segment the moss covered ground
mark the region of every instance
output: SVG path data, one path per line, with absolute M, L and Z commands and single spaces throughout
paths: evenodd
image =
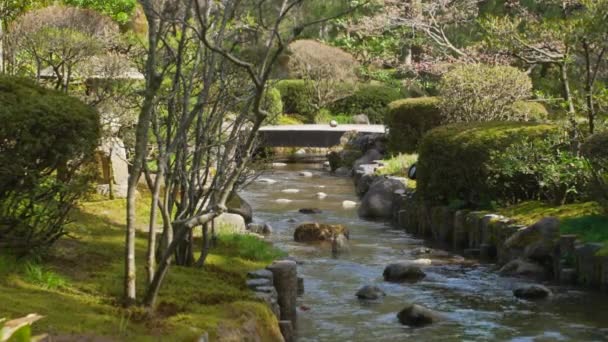
M 527 225 L 532 224 L 544 217 L 551 216 L 559 218 L 561 222 L 560 227 L 560 231 L 565 234 L 576 234 L 583 242 L 603 242 L 605 246 L 602 252 L 608 254 L 608 217 L 598 203 L 592 202 L 577 203 L 559 206 L 554 206 L 538 201 L 529 201 L 516 205 L 501 209 L 500 214 L 514 219 L 520 223 Z
M 221 236 L 217 245 L 211 252 L 203 269 L 172 266 L 160 294 L 157 309 L 153 315 L 140 308 L 123 309 L 120 304 L 123 268 L 123 256 L 125 200 L 85 202 L 74 212 L 68 230 L 70 235 L 61 239 L 44 258 L 17 259 L 5 254 L 0 254 L 0 317 L 12 319 L 34 313 L 46 316 L 34 325 L 34 334 L 45 333 L 55 336 L 107 338 L 111 340 L 146 341 L 152 340 L 193 341 L 207 331 L 213 341 L 219 332 L 238 329 L 245 323 L 255 322 L 255 328 L 264 341 L 271 341 L 280 336 L 274 316 L 264 304 L 255 300 L 252 293 L 245 286 L 245 278 L 248 271 L 264 267 L 283 253 L 250 236 Z M 137 234 L 138 283 L 139 297 L 143 296 L 145 277 L 143 265 L 146 245 L 145 234 Z M 141 228 L 145 227 L 149 211 L 143 204 L 138 212 Z

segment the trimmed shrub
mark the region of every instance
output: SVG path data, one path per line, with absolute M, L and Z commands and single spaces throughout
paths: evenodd
M 470 207 L 483 207 L 495 200 L 501 200 L 507 191 L 489 179 L 491 172 L 491 156 L 494 151 L 503 151 L 509 146 L 524 139 L 543 139 L 556 130 L 556 126 L 513 122 L 489 122 L 472 124 L 454 124 L 438 127 L 428 132 L 422 139 L 419 149 L 419 159 L 417 165 L 417 188 L 423 200 L 436 204 L 449 204 L 450 202 L 463 201 Z
M 83 169 L 83 165 L 92 159 L 99 140 L 99 118 L 95 110 L 77 99 L 55 91 L 43 88 L 26 80 L 0 76 L 0 152 L 0 246 L 20 254 L 36 251 L 39 247 L 47 247 L 64 234 L 63 229 L 70 211 L 77 201 L 88 189 L 88 182 L 95 173 L 87 168 Z
M 523 101 L 516 101 L 511 108 L 516 118 L 520 118 L 524 121 L 533 122 L 542 122 L 546 121 L 549 117 L 549 113 L 545 106 L 541 102 Z
M 411 153 L 416 151 L 420 140 L 427 131 L 441 125 L 441 115 L 439 107 L 439 99 L 435 97 L 423 97 L 395 101 L 389 104 L 386 119 L 386 124 L 389 131 L 388 140 L 388 146 L 390 151 L 395 152 L 400 152 Z
M 293 42 L 288 46 L 287 53 L 281 60 L 282 68 L 287 70 L 288 77 L 295 78 L 307 78 L 312 74 L 318 76 L 322 76 L 340 82 L 351 82 L 356 81 L 357 77 L 356 72 L 358 68 L 358 62 L 352 55 L 339 48 L 322 43 L 318 41 L 306 39 L 301 39 Z
M 275 88 L 280 92 L 283 105 L 283 112 L 290 114 L 298 114 L 306 116 L 313 120 L 314 120 L 314 114 L 315 110 L 307 88 L 309 86 L 305 80 L 282 80 L 276 83 Z
M 383 123 L 385 119 L 388 104 L 403 97 L 400 89 L 383 85 L 367 84 L 359 86 L 353 94 L 337 101 L 331 105 L 331 112 L 349 115 L 354 115 L 363 114 L 367 115 L 371 123 L 376 124 Z
M 281 98 L 281 94 L 277 88 L 271 87 L 265 92 L 263 100 L 262 107 L 269 113 L 269 117 L 267 120 L 271 123 L 275 123 L 278 121 L 279 117 L 283 112 L 283 103 Z
M 588 138 L 581 147 L 581 152 L 583 156 L 589 160 L 593 173 L 593 179 L 590 191 L 592 197 L 602 205 L 606 213 L 608 213 L 608 131 L 605 131 L 596 133 Z
M 532 83 L 529 76 L 524 72 L 509 66 L 494 66 L 482 64 L 458 65 L 444 75 L 440 83 L 441 109 L 446 122 L 510 121 L 522 120 L 521 114 L 514 111 L 512 107 L 515 102 L 528 98 L 532 93 Z

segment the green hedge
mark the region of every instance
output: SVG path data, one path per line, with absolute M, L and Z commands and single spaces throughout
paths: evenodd
M 596 133 L 587 138 L 581 147 L 582 154 L 594 164 L 600 167 L 604 168 L 608 170 L 608 130 Z
M 383 85 L 369 84 L 363 84 L 358 86 L 352 95 L 337 101 L 330 108 L 333 113 L 352 115 L 364 114 L 368 116 L 371 123 L 376 124 L 383 123 L 386 115 L 388 104 L 403 97 L 400 89 Z
M 549 117 L 549 113 L 545 106 L 541 102 L 521 101 L 517 101 L 512 104 L 512 109 L 516 117 L 521 117 L 527 119 L 524 121 L 535 122 L 541 122 L 546 121 Z
M 282 80 L 276 83 L 275 87 L 280 92 L 283 105 L 283 109 L 284 113 L 293 114 L 298 114 L 310 117 L 313 121 L 315 112 L 312 102 L 308 94 L 306 81 L 302 80 Z
M 418 146 L 419 141 L 427 131 L 440 125 L 441 121 L 441 114 L 438 106 L 440 101 L 435 97 L 424 97 L 420 98 L 414 98 L 395 101 L 388 105 L 388 112 L 386 118 L 386 125 L 389 130 L 388 143 L 390 152 L 399 152 L 412 153 L 416 151 Z
M 537 137 L 541 139 L 556 130 L 556 126 L 548 125 L 513 122 L 488 122 L 484 123 L 453 124 L 436 128 L 428 132 L 423 138 L 420 144 L 417 174 L 417 188 L 422 198 L 426 201 L 439 204 L 447 204 L 454 201 L 463 202 L 468 206 L 475 207 L 484 206 L 495 200 L 500 200 L 500 194 L 505 193 L 504 189 L 498 189 L 492 186 L 492 182 L 488 178 L 492 161 L 490 156 L 493 151 L 502 151 L 513 143 L 524 139 Z

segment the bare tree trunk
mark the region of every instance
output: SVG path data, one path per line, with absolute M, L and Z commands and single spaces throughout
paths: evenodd
M 589 130 L 590 134 L 594 134 L 594 125 L 595 111 L 593 97 L 593 83 L 591 70 L 591 66 L 590 51 L 588 43 L 584 40 L 583 44 L 585 63 L 586 76 L 585 83 L 585 93 L 587 108 L 587 113 L 589 126 Z
M 149 29 L 149 50 L 147 56 L 146 67 L 146 89 L 143 103 L 138 120 L 136 132 L 136 141 L 133 161 L 131 172 L 128 180 L 127 203 L 127 219 L 125 253 L 125 265 L 124 288 L 125 305 L 132 305 L 136 300 L 136 274 L 135 251 L 136 197 L 136 190 L 146 157 L 147 151 L 148 136 L 151 118 L 154 107 L 154 103 L 157 92 L 160 87 L 161 80 L 156 71 L 156 49 L 158 44 L 157 33 L 158 28 L 155 9 L 149 1 L 142 1 L 142 5 L 146 13 Z
M 0 18 L 0 73 L 4 73 L 5 71 L 5 65 L 4 46 L 4 31 L 3 27 L 4 23 L 1 17 Z
M 578 129 L 576 119 L 576 115 L 573 101 L 570 88 L 567 65 L 565 61 L 559 64 L 560 69 L 562 82 L 563 92 L 563 96 L 568 106 L 568 117 L 571 125 L 570 132 L 570 140 L 571 146 L 573 153 L 578 153 L 579 148 L 578 135 Z
M 151 204 L 150 219 L 148 235 L 147 260 L 146 269 L 147 270 L 148 284 L 151 284 L 156 267 L 156 225 L 157 209 L 160 203 L 159 196 L 163 178 L 163 167 L 161 164 L 154 181 L 154 185 Z

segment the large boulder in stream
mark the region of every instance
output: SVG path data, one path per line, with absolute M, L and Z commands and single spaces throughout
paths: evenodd
M 404 261 L 400 262 L 394 263 L 387 265 L 383 272 L 383 277 L 385 281 L 394 282 L 414 282 L 419 280 L 425 277 L 426 275 L 422 270 L 420 264 L 414 261 Z
M 509 237 L 505 242 L 504 246 L 510 255 L 519 256 L 540 262 L 544 264 L 550 264 L 553 257 L 553 253 L 560 237 L 559 228 L 560 223 L 557 218 L 553 217 L 544 218 L 532 225 L 518 231 Z
M 355 170 L 361 165 L 368 164 L 372 164 L 374 161 L 383 159 L 384 155 L 374 148 L 368 150 L 365 154 L 354 162 L 353 167 Z
M 507 263 L 499 270 L 499 274 L 505 276 L 523 276 L 532 277 L 538 279 L 544 279 L 548 277 L 548 273 L 546 269 L 542 266 L 536 263 L 531 261 L 518 258 Z
M 246 223 L 251 223 L 253 218 L 253 212 L 252 208 L 249 203 L 246 202 L 241 196 L 236 193 L 232 193 L 227 203 L 228 211 L 229 213 L 241 215 L 244 219 Z
M 406 191 L 406 187 L 400 180 L 391 178 L 379 178 L 370 185 L 369 189 L 362 199 L 361 204 L 358 210 L 359 216 L 365 218 L 388 219 L 392 218 L 393 212 L 393 195 L 395 191 L 400 190 Z
M 358 299 L 365 300 L 377 300 L 387 295 L 386 294 L 382 289 L 381 290 L 378 286 L 372 285 L 365 285 L 357 291 L 356 295 Z
M 400 323 L 412 327 L 422 327 L 427 325 L 432 324 L 445 319 L 442 314 L 417 304 L 408 304 L 405 308 L 400 311 L 397 316 Z
M 523 286 L 518 288 L 513 291 L 515 297 L 523 299 L 532 300 L 538 300 L 547 298 L 552 296 L 552 291 L 545 286 L 538 284 L 534 284 L 530 285 Z
M 348 228 L 343 225 L 336 225 L 316 223 L 303 223 L 297 227 L 294 233 L 294 240 L 297 242 L 313 242 L 332 241 L 340 235 L 342 235 L 347 238 L 349 237 L 349 233 Z

